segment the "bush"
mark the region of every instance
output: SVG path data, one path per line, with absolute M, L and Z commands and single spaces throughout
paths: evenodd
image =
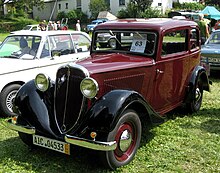
M 27 25 L 32 24 L 36 24 L 37 22 L 35 20 L 23 18 L 5 18 L 4 20 L 0 22 L 0 31 L 3 32 L 9 32 L 13 31 L 20 30 L 26 26 Z
M 69 11 L 68 13 L 66 13 L 63 11 L 58 13 L 57 18 L 57 20 L 61 20 L 60 21 L 64 18 L 68 18 L 68 24 L 69 28 L 71 28 L 75 29 L 75 25 L 78 19 L 79 21 L 80 19 L 81 24 L 84 23 L 84 24 L 88 22 L 88 16 L 86 14 L 79 10 L 73 10 Z
M 154 18 L 163 17 L 161 11 L 155 8 L 156 9 L 150 8 L 149 8 L 145 10 L 146 11 L 142 13 L 142 17 L 145 18 Z
M 199 3 L 183 3 L 173 2 L 173 7 L 174 9 L 178 9 L 191 10 L 189 11 L 195 10 L 193 11 L 202 10 L 206 7 L 205 6 Z

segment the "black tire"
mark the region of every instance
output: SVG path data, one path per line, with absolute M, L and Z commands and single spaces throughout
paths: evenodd
M 11 85 L 10 85 L 3 89 L 3 90 L 0 94 L 0 112 L 1 116 L 13 116 L 17 114 L 13 113 L 12 108 L 14 99 L 18 90 L 21 86 L 22 85 L 17 84 L 13 84 Z
M 117 143 L 117 147 L 116 150 L 112 151 L 101 152 L 100 154 L 100 158 L 104 165 L 114 170 L 116 168 L 127 164 L 132 160 L 136 153 L 140 143 L 141 137 L 141 123 L 137 113 L 133 110 L 127 109 L 121 116 L 115 127 L 112 132 L 110 132 L 108 136 L 107 141 L 114 141 L 114 139 Z M 130 138 L 126 140 L 124 138 L 124 143 L 122 139 L 123 137 L 127 138 L 129 134 Z M 126 146 L 121 144 L 125 144 L 126 142 Z
M 116 39 L 115 38 L 111 38 L 110 40 L 109 38 L 108 44 L 110 48 L 115 49 L 116 47 Z
M 203 92 L 203 83 L 201 79 L 199 78 L 196 83 L 195 87 L 193 91 L 193 98 L 190 103 L 188 103 L 186 104 L 187 108 L 187 112 L 192 113 L 198 112 L 199 111 L 202 104 Z
M 18 132 L 20 139 L 27 145 L 29 146 L 27 147 L 34 148 L 33 140 L 33 136 L 32 135 L 20 132 Z M 27 125 L 23 119 L 19 116 L 18 115 L 17 122 L 19 125 Z
M 107 47 L 108 43 L 99 43 L 100 47 L 103 48 Z

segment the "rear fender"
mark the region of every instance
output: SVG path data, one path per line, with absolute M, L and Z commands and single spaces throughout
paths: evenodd
M 204 67 L 200 66 L 196 66 L 194 69 L 188 85 L 187 94 L 185 100 L 185 102 L 191 102 L 194 97 L 193 94 L 196 87 L 196 83 L 198 79 L 201 79 L 203 83 L 203 89 L 210 92 L 210 86 L 209 84 L 211 83 L 208 78 L 208 76 Z

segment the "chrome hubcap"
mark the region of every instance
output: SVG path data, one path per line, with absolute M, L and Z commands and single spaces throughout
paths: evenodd
M 18 90 L 13 90 L 15 91 L 10 92 L 6 98 L 6 105 L 9 110 L 9 111 L 13 112 L 12 108 L 13 106 L 13 102 L 15 98 L 17 91 Z
M 121 135 L 119 143 L 120 150 L 123 152 L 127 151 L 127 150 L 130 146 L 132 142 L 132 137 L 131 133 L 127 130 L 124 130 L 122 134 Z
M 199 88 L 196 88 L 195 97 L 195 101 L 198 102 L 199 101 L 201 97 L 201 93 Z

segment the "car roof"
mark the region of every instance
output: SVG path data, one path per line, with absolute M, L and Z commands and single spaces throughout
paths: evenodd
M 112 21 L 108 21 L 104 23 L 97 26 L 96 25 L 96 29 L 117 29 L 119 28 L 125 30 L 130 29 L 141 29 L 156 30 L 160 31 L 161 30 L 166 30 L 171 29 L 175 26 L 176 28 L 180 27 L 191 26 L 195 27 L 198 26 L 196 22 L 187 20 L 178 20 L 167 18 L 153 18 L 145 19 L 141 18 L 143 19 L 121 19 Z
M 40 36 L 55 35 L 70 34 L 82 34 L 87 36 L 89 35 L 85 33 L 80 31 L 63 30 L 51 31 L 22 31 L 21 29 L 21 31 L 10 34 L 10 36 L 17 35 L 17 36 L 24 35 L 36 36 Z

